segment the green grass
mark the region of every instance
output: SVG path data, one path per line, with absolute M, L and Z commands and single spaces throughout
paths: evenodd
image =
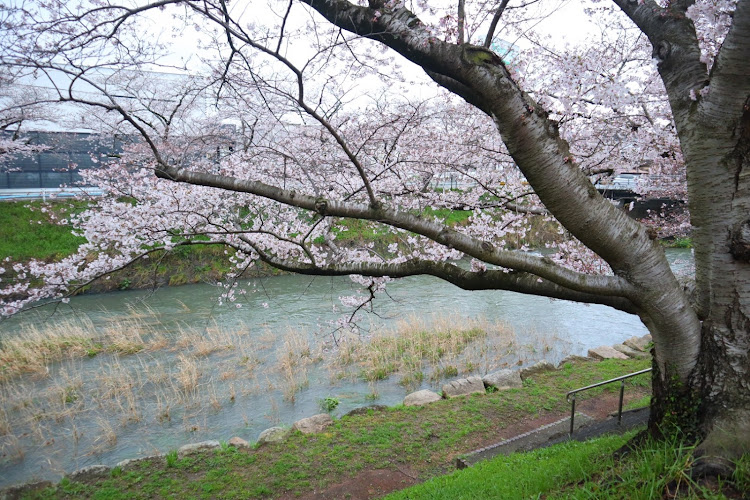
M 361 241 L 368 242 L 373 241 L 382 245 L 392 243 L 398 241 L 398 236 L 391 232 L 390 227 L 370 221 L 353 219 L 340 219 L 332 230 L 336 235 L 336 240 L 342 242 L 357 242 Z M 315 242 L 322 243 L 322 239 Z
M 72 254 L 76 251 L 79 245 L 85 242 L 85 238 L 73 236 L 71 226 L 51 224 L 48 214 L 41 211 L 43 206 L 62 219 L 66 219 L 72 213 L 83 209 L 82 202 L 66 202 L 44 203 L 40 201 L 32 202 L 0 202 L 0 261 L 10 256 L 13 261 L 23 261 L 33 259 L 56 260 Z
M 690 478 L 690 471 L 694 458 L 692 454 L 694 448 L 677 441 L 653 441 L 649 440 L 620 460 L 615 461 L 603 459 L 598 470 L 581 476 L 574 483 L 548 491 L 548 499 L 633 499 L 672 498 L 694 499 L 725 498 L 744 498 L 750 490 L 750 454 L 745 455 L 737 464 L 733 477 L 721 478 L 716 482 L 707 483 Z
M 33 259 L 48 261 L 57 261 L 76 252 L 79 245 L 85 242 L 85 238 L 74 236 L 71 226 L 54 224 L 49 218 L 52 213 L 59 220 L 68 219 L 71 214 L 84 210 L 88 202 L 78 201 L 59 201 L 51 202 L 33 201 L 29 202 L 0 202 L 0 262 L 9 256 L 13 262 L 23 262 Z M 141 261 L 115 275 L 109 280 L 90 286 L 86 290 L 95 291 L 150 287 L 155 283 L 161 285 L 179 285 L 220 279 L 232 269 L 223 245 L 202 245 L 177 247 L 170 252 L 156 252 L 148 261 Z M 262 266 L 261 274 L 271 274 L 270 270 Z
M 714 498 L 728 498 L 723 493 L 734 495 L 750 492 L 750 455 L 745 456 L 738 462 L 734 476 L 714 483 L 701 483 L 690 478 L 689 469 L 693 461 L 692 448 L 677 441 L 649 441 L 619 460 L 613 454 L 635 435 L 633 431 L 624 435 L 610 435 L 582 443 L 570 442 L 544 449 L 498 457 L 478 464 L 468 469 L 432 479 L 424 483 L 386 496 L 386 500 L 408 500 L 513 499 L 537 498 L 554 499 L 620 499 L 625 500 L 665 498 L 699 499 Z
M 466 223 L 473 212 L 468 210 L 435 209 L 427 207 L 424 212 L 425 215 L 434 217 L 442 221 L 447 225 L 451 227 L 457 225 L 461 225 Z
M 66 498 L 66 491 L 77 488 L 76 496 L 95 498 L 123 498 L 117 494 L 130 498 L 170 497 L 181 498 L 254 498 L 277 497 L 283 494 L 300 495 L 349 479 L 364 469 L 390 469 L 407 467 L 423 481 L 453 470 L 456 456 L 509 436 L 500 434 L 504 428 L 533 418 L 554 415 L 556 419 L 570 411 L 564 395 L 569 390 L 641 369 L 649 365 L 647 361 L 608 360 L 569 365 L 558 371 L 539 374 L 527 380 L 522 388 L 442 401 L 422 407 L 395 406 L 384 411 L 370 411 L 367 415 L 338 418 L 324 433 L 312 435 L 293 433 L 284 443 L 264 445 L 250 450 L 238 450 L 227 447 L 178 459 L 175 455 L 148 463 L 138 463 L 98 481 L 61 484 L 29 498 Z M 639 376 L 625 394 L 638 398 L 649 391 L 648 377 Z M 613 384 L 606 391 L 617 392 L 619 385 Z M 579 402 L 591 396 L 582 394 Z
M 663 245 L 668 248 L 693 248 L 693 243 L 690 237 L 676 237 L 672 239 L 661 240 Z
M 344 242 L 372 241 L 382 245 L 397 242 L 399 241 L 398 237 L 389 226 L 370 221 L 351 219 L 339 219 L 333 231 L 336 235 L 337 241 Z M 431 218 L 435 218 L 440 220 L 450 227 L 459 226 L 465 224 L 472 213 L 471 211 L 462 210 L 440 209 L 432 209 L 427 207 L 421 215 Z
M 600 472 L 613 464 L 612 453 L 625 444 L 633 434 L 629 434 L 609 436 L 585 443 L 571 442 L 548 448 L 525 453 L 517 453 L 481 462 L 470 468 L 447 475 L 438 477 L 416 486 L 387 496 L 387 500 L 412 499 L 450 500 L 471 499 L 513 499 L 536 498 L 549 491 L 563 489 L 572 482 L 576 482 Z

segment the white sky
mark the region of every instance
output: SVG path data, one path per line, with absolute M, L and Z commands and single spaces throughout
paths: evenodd
M 188 67 L 199 74 L 201 66 L 198 55 L 209 55 L 198 51 L 199 41 L 206 38 L 205 34 L 199 33 L 193 26 L 184 26 L 173 18 L 174 11 L 167 10 L 163 11 L 153 10 L 143 22 L 142 26 L 157 39 L 164 41 L 173 41 L 170 48 L 171 54 L 161 62 L 167 67 L 149 68 L 164 71 L 180 72 L 168 66 L 183 67 L 188 60 Z M 576 43 L 585 40 L 593 30 L 593 26 L 583 11 L 584 3 L 580 0 L 542 0 L 534 9 L 554 10 L 551 14 L 536 24 L 533 28 L 538 32 L 551 35 L 553 44 Z M 399 65 L 406 81 L 399 92 L 413 99 L 421 99 L 435 96 L 438 87 L 424 73 L 420 68 L 392 52 L 394 60 L 401 61 Z M 272 23 L 274 18 L 269 8 L 263 0 L 237 0 L 230 4 L 235 13 L 240 15 L 244 22 L 264 23 L 264 18 Z M 369 80 L 350 82 L 363 95 L 368 96 L 379 93 L 385 86 L 378 80 Z M 289 23 L 288 28 L 293 29 L 303 26 L 308 15 L 301 6 L 295 5 L 292 10 L 298 14 L 297 20 Z M 299 62 L 310 56 L 310 52 L 303 46 L 295 49 L 290 57 Z M 276 12 L 286 7 L 286 2 L 275 2 L 273 7 Z M 389 83 L 388 91 L 399 93 L 395 83 Z M 510 40 L 522 47 L 529 43 L 524 40 Z M 524 0 L 512 0 L 510 5 L 519 4 Z
M 591 35 L 593 27 L 583 9 L 587 1 L 575 0 L 542 0 L 532 8 L 536 10 L 552 11 L 549 16 L 536 24 L 533 28 L 538 32 L 551 35 L 553 44 L 579 43 Z M 194 71 L 201 71 L 196 51 L 199 39 L 204 36 L 191 27 L 178 25 L 179 37 L 173 45 L 173 53 L 162 61 L 165 65 L 182 66 L 187 60 Z M 412 97 L 418 99 L 434 96 L 437 90 L 436 86 L 424 73 L 420 68 L 391 51 L 394 60 L 398 61 L 403 75 L 407 81 L 402 90 Z M 233 1 L 229 5 L 235 15 L 240 15 L 243 23 L 251 22 L 261 25 L 265 22 L 273 22 L 274 17 L 268 5 L 262 0 Z M 176 25 L 168 8 L 165 12 L 151 11 L 149 23 L 152 27 L 163 26 L 166 33 Z M 307 17 L 304 7 L 295 4 L 292 11 L 298 17 L 288 22 L 287 27 L 292 30 L 302 26 Z M 301 63 L 312 54 L 299 44 L 289 56 L 297 63 Z M 359 83 L 365 90 L 372 86 L 372 93 L 377 87 L 384 88 L 373 81 L 364 81 Z M 277 13 L 283 13 L 287 3 L 278 1 L 273 3 L 273 10 Z M 509 41 L 521 47 L 528 46 L 528 41 L 521 39 Z M 510 6 L 515 5 L 528 0 L 511 0 Z M 171 38 L 169 34 L 161 35 L 162 41 Z M 394 90 L 394 83 L 389 86 L 390 91 Z M 161 68 L 162 71 L 173 71 L 168 68 Z
M 584 12 L 584 5 L 590 2 L 578 0 L 541 0 L 536 8 L 551 11 L 549 16 L 534 25 L 534 30 L 540 33 L 552 35 L 554 43 L 562 44 L 566 42 L 573 44 L 582 42 L 590 36 L 594 28 L 588 17 Z M 179 26 L 180 37 L 173 45 L 172 57 L 163 61 L 169 65 L 180 66 L 186 61 L 197 62 L 197 44 L 202 35 L 190 27 Z M 265 19 L 273 19 L 269 7 L 262 1 L 247 0 L 243 2 L 236 1 L 229 4 L 235 14 L 241 14 L 243 22 L 251 22 L 262 25 Z M 174 29 L 175 23 L 169 10 L 161 12 L 151 11 L 149 23 L 151 28 L 162 26 L 164 30 Z M 291 22 L 286 26 L 293 28 L 301 26 L 299 15 L 302 11 L 302 7 L 296 4 L 292 10 L 298 14 L 297 23 Z M 297 46 L 295 54 L 290 55 L 294 59 L 301 59 L 305 56 L 303 48 Z M 277 2 L 273 9 L 277 12 L 286 7 L 286 2 Z M 526 45 L 525 40 L 510 40 L 522 47 Z M 510 5 L 518 4 L 525 0 L 511 0 Z M 166 41 L 171 35 L 163 35 L 161 39 Z

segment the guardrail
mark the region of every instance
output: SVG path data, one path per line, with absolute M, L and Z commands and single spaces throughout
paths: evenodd
M 625 380 L 632 377 L 652 371 L 652 368 L 648 368 L 643 370 L 618 377 L 605 381 L 594 384 L 570 391 L 566 395 L 566 400 L 571 402 L 571 411 L 569 436 L 572 437 L 574 430 L 574 422 L 576 399 L 576 394 L 583 391 L 619 381 L 621 382 L 618 412 L 618 426 L 621 425 L 622 419 L 622 412 L 625 384 Z
M 82 196 L 100 196 L 103 194 L 102 190 L 96 187 L 71 187 L 67 188 L 32 188 L 10 189 L 0 189 L 0 201 L 9 201 L 22 200 L 41 199 L 45 201 L 49 198 L 70 198 Z

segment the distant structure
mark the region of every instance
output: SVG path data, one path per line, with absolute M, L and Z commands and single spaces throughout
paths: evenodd
M 120 156 L 126 143 L 137 140 L 136 136 L 113 133 L 114 127 L 108 127 L 92 117 L 85 108 L 67 103 L 56 103 L 35 113 L 32 118 L 11 120 L 8 126 L 0 122 L 0 138 L 16 140 L 29 145 L 45 146 L 40 151 L 13 155 L 2 159 L 0 163 L 0 200 L 78 195 L 83 191 L 89 194 L 100 194 L 83 184 L 80 171 L 98 167 Z M 179 92 L 181 88 L 188 88 L 194 77 L 188 75 L 148 71 L 116 73 L 103 69 L 93 75 L 107 91 L 126 102 L 136 104 L 138 93 L 143 92 L 144 102 L 171 103 L 171 97 L 159 99 L 157 93 L 162 89 Z M 50 93 L 54 97 L 55 89 L 73 86 L 76 94 L 98 98 L 101 94 L 95 87 L 78 81 L 71 83 L 67 74 L 45 74 L 46 79 L 30 75 L 4 87 L 0 93 L 0 107 L 7 105 L 13 107 L 18 95 Z M 201 113 L 206 111 L 208 105 L 194 98 L 191 103 L 197 103 L 196 112 Z M 139 82 L 148 82 L 152 87 L 139 86 Z M 104 135 L 99 133 L 101 128 L 108 130 Z
M 122 141 L 116 137 L 105 137 L 90 132 L 70 131 L 29 131 L 18 133 L 18 140 L 30 145 L 48 146 L 45 150 L 32 153 L 18 154 L 4 162 L 0 167 L 0 190 L 25 191 L 32 193 L 36 190 L 50 190 L 66 186 L 79 185 L 82 181 L 80 170 L 92 168 L 110 158 L 118 156 L 122 151 Z M 4 131 L 3 136 L 10 138 L 12 133 Z
M 514 60 L 518 55 L 518 50 L 516 46 L 512 43 L 505 40 L 499 39 L 494 39 L 490 45 L 490 49 L 498 55 L 506 65 L 512 64 Z

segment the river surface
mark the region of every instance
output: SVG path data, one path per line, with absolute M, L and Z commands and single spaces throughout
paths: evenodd
M 321 412 L 321 401 L 329 396 L 341 402 L 332 413 L 338 417 L 353 409 L 372 404 L 395 405 L 408 393 L 425 387 L 438 391 L 447 378 L 485 373 L 504 366 L 527 365 L 543 359 L 556 363 L 568 354 L 585 355 L 589 348 L 619 343 L 632 336 L 648 333 L 638 318 L 603 306 L 582 304 L 500 291 L 467 292 L 432 277 L 414 277 L 392 282 L 376 301 L 373 313 L 364 315 L 359 323 L 364 340 L 382 330 L 437 323 L 455 328 L 479 325 L 488 334 L 432 364 L 425 362 L 418 367 L 419 378 L 402 372 L 364 380 L 362 374 L 372 367 L 363 362 L 346 364 L 337 355 L 335 321 L 347 312 L 338 297 L 352 294 L 357 287 L 349 278 L 316 278 L 288 275 L 241 282 L 249 291 L 230 304 L 218 305 L 219 288 L 211 285 L 192 285 L 148 291 L 127 291 L 77 297 L 55 311 L 42 309 L 0 323 L 0 342 L 35 329 L 43 337 L 62 325 L 87 335 L 123 332 L 142 340 L 140 348 L 130 350 L 125 339 L 118 350 L 71 355 L 60 361 L 44 363 L 37 371 L 0 384 L 0 487 L 35 479 L 58 479 L 64 474 L 95 463 L 112 466 L 123 459 L 170 451 L 190 442 L 239 436 L 253 443 L 262 430 L 275 425 L 290 425 L 296 420 Z M 691 258 L 690 250 L 670 249 L 667 254 L 674 267 L 684 267 Z

